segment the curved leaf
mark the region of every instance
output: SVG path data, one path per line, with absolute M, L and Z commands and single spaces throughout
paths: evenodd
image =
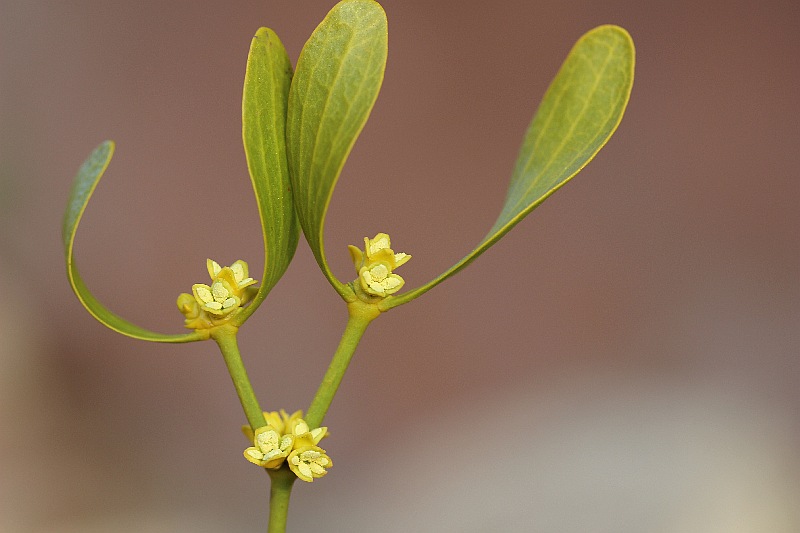
M 331 272 L 325 259 L 323 236 L 325 215 L 338 177 L 355 141 L 366 121 L 377 97 L 383 78 L 387 54 L 387 23 L 385 13 L 379 4 L 371 0 L 344 0 L 336 5 L 316 29 L 301 52 L 290 91 L 287 124 L 287 150 L 297 215 L 315 258 L 329 281 L 340 294 L 344 295 L 344 286 Z
M 108 166 L 114 151 L 114 142 L 106 141 L 97 147 L 82 165 L 73 184 L 63 222 L 62 231 L 68 278 L 75 294 L 87 310 L 99 321 L 108 327 L 120 333 L 138 339 L 159 342 L 181 343 L 205 339 L 205 335 L 195 332 L 177 335 L 167 335 L 153 332 L 132 324 L 109 310 L 98 301 L 90 292 L 79 275 L 73 256 L 74 238 L 79 223 L 88 202 L 100 179 Z
M 299 240 L 299 229 L 294 209 L 286 155 L 285 129 L 288 97 L 292 74 L 292 67 L 285 49 L 277 35 L 269 28 L 260 28 L 252 40 L 244 83 L 242 111 L 243 141 L 250 175 L 257 201 L 262 228 L 265 252 L 264 272 L 259 290 L 252 303 L 233 319 L 240 324 L 261 304 L 269 292 L 283 275 L 294 255 Z
M 509 231 L 516 224 L 587 165 L 613 134 L 621 120 L 629 98 L 634 76 L 634 46 L 629 34 L 619 26 L 605 25 L 594 29 L 582 36 L 573 48 L 547 91 L 527 132 L 513 173 L 504 206 L 496 222 L 476 248 L 450 269 L 424 286 L 384 301 L 383 308 L 388 309 L 407 302 L 426 292 L 465 267 Z

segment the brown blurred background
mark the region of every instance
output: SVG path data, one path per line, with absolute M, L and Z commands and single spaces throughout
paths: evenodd
M 322 482 L 295 487 L 290 519 L 291 531 L 426 532 L 800 532 L 800 309 L 798 63 L 800 24 L 793 2 L 479 1 L 384 0 L 390 26 L 390 55 L 382 94 L 341 178 L 328 218 L 325 244 L 338 277 L 353 278 L 346 247 L 380 231 L 390 232 L 396 249 L 415 255 L 402 272 L 410 288 L 431 279 L 469 251 L 491 225 L 500 208 L 521 137 L 542 94 L 576 38 L 597 24 L 616 23 L 628 28 L 637 45 L 636 82 L 628 111 L 618 132 L 586 170 L 465 271 L 415 302 L 389 313 L 370 327 L 326 421 L 334 434 L 325 445 L 337 464 Z M 117 141 L 117 154 L 87 211 L 77 238 L 77 260 L 92 291 L 112 309 L 142 325 L 170 333 L 182 330 L 175 297 L 206 277 L 204 259 L 249 261 L 255 273 L 263 267 L 258 220 L 241 146 L 241 86 L 250 38 L 260 25 L 273 27 L 294 59 L 333 1 L 171 2 L 0 0 L 0 440 L 0 532 L 263 532 L 268 479 L 241 457 L 243 416 L 214 344 L 159 345 L 123 338 L 95 322 L 74 298 L 65 279 L 59 227 L 71 180 L 85 156 L 106 137 Z M 244 357 L 264 408 L 306 408 L 346 322 L 344 310 L 302 241 L 288 273 L 240 336 Z

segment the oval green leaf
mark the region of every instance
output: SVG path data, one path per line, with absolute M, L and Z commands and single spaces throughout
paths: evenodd
M 259 210 L 265 249 L 264 271 L 259 290 L 252 303 L 233 320 L 240 324 L 255 311 L 286 270 L 294 255 L 299 239 L 299 229 L 294 209 L 287 162 L 285 132 L 288 98 L 292 75 L 292 67 L 284 47 L 277 35 L 269 28 L 260 28 L 252 40 L 245 77 L 242 109 L 243 141 L 249 171 Z
M 107 309 L 92 295 L 79 275 L 73 256 L 74 241 L 77 228 L 90 197 L 109 164 L 114 151 L 114 142 L 106 141 L 97 147 L 82 165 L 73 184 L 63 222 L 62 231 L 68 277 L 73 290 L 84 307 L 99 321 L 111 329 L 128 336 L 139 339 L 157 342 L 179 343 L 206 339 L 208 336 L 195 332 L 176 335 L 161 334 L 136 326 Z
M 344 0 L 335 6 L 313 33 L 301 52 L 290 90 L 287 124 L 287 150 L 296 210 L 301 226 L 320 268 L 336 290 L 344 296 L 346 287 L 330 272 L 325 256 L 323 237 L 325 216 L 334 188 L 344 164 L 373 107 L 382 83 L 387 55 L 387 23 L 385 13 L 379 4 L 371 0 Z
M 529 213 L 584 168 L 606 143 L 619 125 L 628 102 L 633 82 L 635 54 L 632 40 L 625 30 L 617 26 L 605 25 L 592 30 L 580 38 L 571 51 L 547 91 L 526 133 L 512 177 L 506 199 L 499 217 L 486 236 L 469 254 L 444 273 L 422 287 L 384 301 L 381 307 L 388 309 L 407 302 L 426 292 L 465 267 L 496 242 Z

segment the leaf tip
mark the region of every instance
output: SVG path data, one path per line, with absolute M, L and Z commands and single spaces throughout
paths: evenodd
M 633 55 L 635 48 L 633 39 L 629 32 L 623 27 L 613 24 L 605 24 L 594 28 L 582 36 L 579 42 L 593 38 L 612 38 L 619 43 L 625 48 L 630 50 Z

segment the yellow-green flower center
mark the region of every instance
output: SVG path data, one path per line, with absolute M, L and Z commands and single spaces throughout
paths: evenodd
M 309 481 L 323 476 L 327 473 L 327 469 L 332 463 L 324 451 L 316 447 L 293 453 L 290 459 L 290 468 L 297 473 L 299 478 Z
M 240 300 L 231 293 L 222 281 L 217 280 L 209 287 L 206 285 L 198 284 L 194 286 L 196 294 L 202 306 L 208 310 L 215 314 L 224 314 L 238 307 Z M 215 311 L 220 313 L 214 313 Z

